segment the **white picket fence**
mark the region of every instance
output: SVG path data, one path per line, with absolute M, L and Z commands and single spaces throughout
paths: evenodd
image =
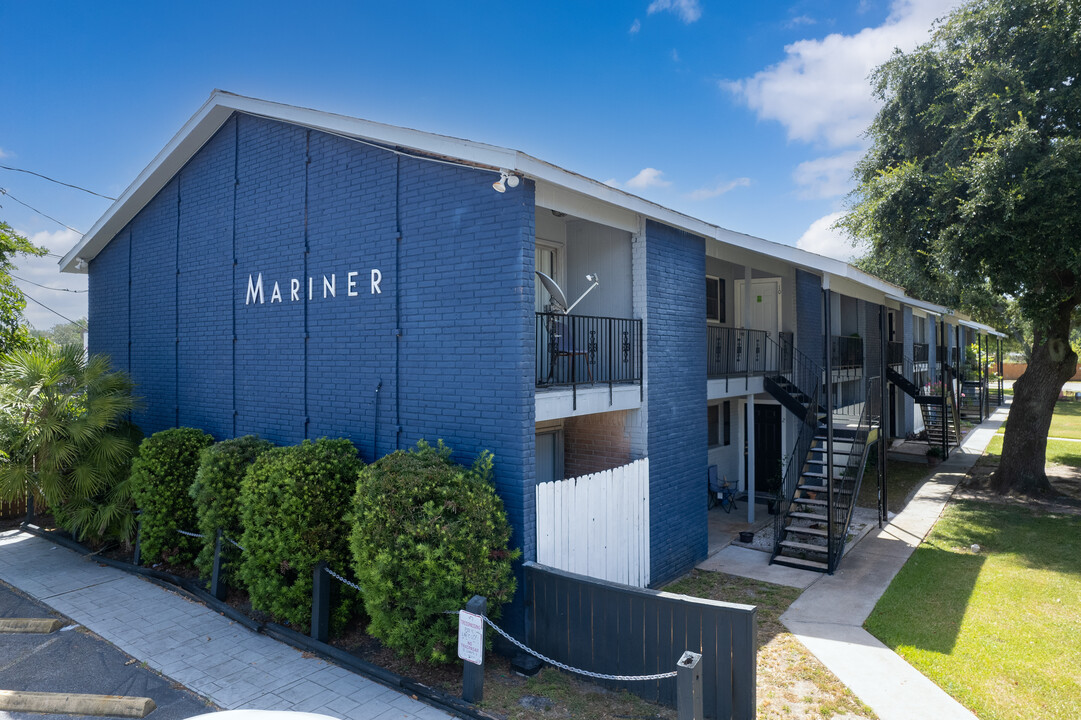
M 538 484 L 536 488 L 537 528 L 537 563 L 600 579 L 641 587 L 649 585 L 649 465 L 647 457 L 624 466 L 576 478 Z

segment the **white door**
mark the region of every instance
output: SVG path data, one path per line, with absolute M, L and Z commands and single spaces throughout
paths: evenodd
M 780 287 L 780 278 L 774 278 L 751 280 L 751 287 L 749 314 L 747 328 L 768 331 L 771 337 L 776 338 L 779 327 Z M 738 326 L 743 326 L 743 303 L 745 295 L 746 280 L 736 280 L 734 289 L 736 313 L 735 319 Z

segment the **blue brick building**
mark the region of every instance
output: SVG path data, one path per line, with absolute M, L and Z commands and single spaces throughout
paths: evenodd
M 367 462 L 419 441 L 443 439 L 465 463 L 485 449 L 494 453 L 496 484 L 524 559 L 558 564 L 557 540 L 574 557 L 566 564 L 634 544 L 637 573 L 588 569 L 589 574 L 656 586 L 676 577 L 706 557 L 709 547 L 704 482 L 709 467 L 743 493 L 775 493 L 778 469 L 796 445 L 801 418 L 765 381 L 796 353 L 824 366 L 836 351 L 834 408 L 861 407 L 865 378 L 878 368 L 863 340 L 880 337 L 887 314 L 897 320 L 891 335 L 910 355 L 913 344 L 935 342 L 935 320 L 958 323 L 946 309 L 910 299 L 902 290 L 843 263 L 710 225 L 512 150 L 216 92 L 61 263 L 65 271 L 89 273 L 90 349 L 131 373 L 143 402 L 134 419 L 146 433 L 180 425 L 200 427 L 220 439 L 253 432 L 282 445 L 325 436 L 350 438 Z M 616 471 L 604 500 L 570 503 L 588 518 L 579 523 L 554 506 L 538 508 L 539 486 Z M 914 430 L 913 404 L 898 398 L 894 434 Z M 536 271 L 559 284 L 575 310 L 563 315 Z M 630 474 L 633 465 L 646 489 L 630 492 Z

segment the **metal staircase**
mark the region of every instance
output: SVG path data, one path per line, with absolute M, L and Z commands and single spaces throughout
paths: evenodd
M 960 420 L 961 416 L 951 380 L 952 369 L 948 364 L 944 364 L 943 374 L 947 378 L 945 382 L 940 381 L 926 384 L 914 381 L 916 374 L 912 360 L 907 357 L 902 357 L 901 362 L 888 365 L 886 371 L 887 380 L 912 398 L 920 408 L 923 417 L 928 446 L 941 448 L 943 458 L 948 457 L 951 448 L 958 444 L 960 435 Z
M 879 377 L 868 381 L 867 398 L 858 417 L 836 426 L 822 402 L 822 369 L 793 348 L 781 348 L 791 360 L 776 376 L 767 376 L 764 383 L 766 391 L 802 420 L 792 453 L 788 457 L 777 501 L 777 512 L 774 523 L 774 548 L 770 562 L 794 567 L 832 573 L 840 562 L 853 509 L 865 468 L 868 448 L 877 438 L 878 412 L 873 412 L 879 404 Z

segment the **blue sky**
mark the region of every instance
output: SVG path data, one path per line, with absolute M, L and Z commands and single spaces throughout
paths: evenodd
M 281 2 L 87 3 L 6 0 L 0 7 L 3 112 L 0 116 L 0 165 L 23 168 L 115 197 L 120 194 L 216 88 L 272 100 L 514 148 L 718 225 L 833 256 L 851 255 L 852 247 L 829 230 L 851 188 L 850 169 L 866 146 L 861 134 L 876 110 L 866 75 L 896 47 L 908 50 L 925 39 L 932 22 L 958 3 L 948 0 L 833 0 L 741 3 L 710 0 L 639 0 L 623 2 Z M 67 251 L 111 203 L 28 175 L 0 169 L 0 218 L 58 255 Z M 20 262 L 20 284 L 30 297 L 73 319 L 86 315 L 86 295 L 38 287 L 86 290 L 85 276 L 59 274 L 55 257 Z M 30 302 L 26 314 L 35 327 L 46 328 L 64 320 Z M 24 207 L 16 199 L 71 226 L 71 231 Z

